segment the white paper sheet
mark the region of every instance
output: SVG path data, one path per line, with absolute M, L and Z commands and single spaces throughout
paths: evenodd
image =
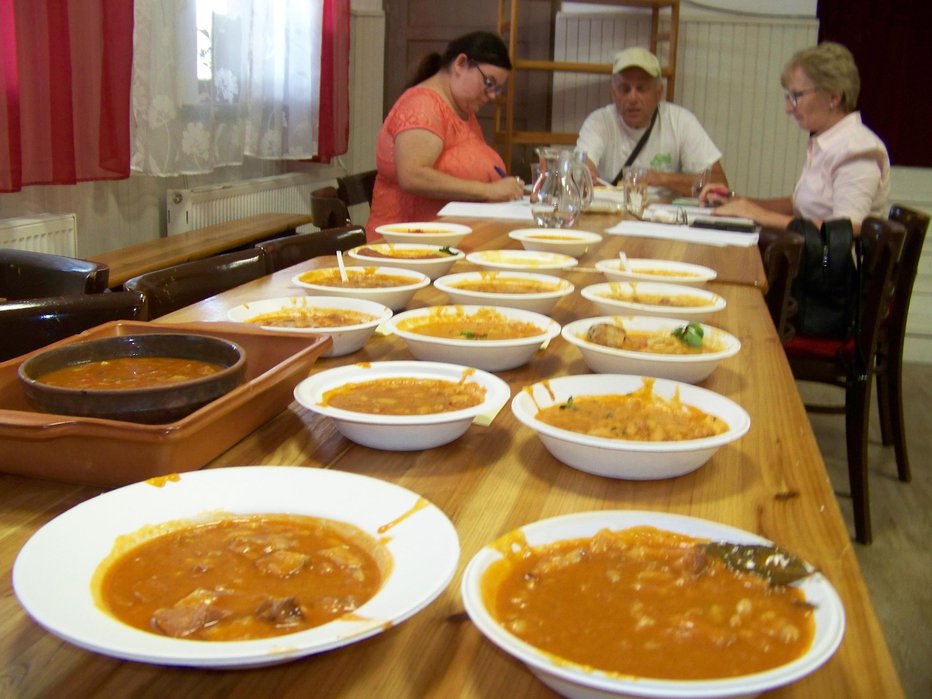
M 718 231 L 681 226 L 639 221 L 626 220 L 604 231 L 608 234 L 675 240 L 718 246 L 730 246 L 749 247 L 758 243 L 758 233 L 745 233 Z
M 690 207 L 686 206 L 680 207 L 669 204 L 650 204 L 645 212 L 643 219 L 660 223 L 674 223 L 677 210 L 685 210 L 688 223 L 692 224 L 696 217 L 705 218 L 714 218 L 724 223 L 754 226 L 754 221 L 748 218 L 728 216 L 716 216 L 712 214 L 712 208 L 700 207 Z
M 463 202 L 450 202 L 441 209 L 438 216 L 446 216 L 492 218 L 516 220 L 532 222 L 533 218 L 531 212 L 529 198 L 518 201 L 495 203 Z

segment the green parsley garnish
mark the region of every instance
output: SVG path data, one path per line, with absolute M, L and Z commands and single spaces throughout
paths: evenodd
M 701 347 L 703 342 L 704 331 L 701 325 L 696 323 L 690 323 L 687 325 L 673 330 L 672 335 L 690 347 Z

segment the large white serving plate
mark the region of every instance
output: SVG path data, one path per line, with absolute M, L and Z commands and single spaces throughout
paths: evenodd
M 643 258 L 628 258 L 626 268 L 620 258 L 609 258 L 597 262 L 595 266 L 600 271 L 611 281 L 642 281 L 700 286 L 717 278 L 717 272 L 709 267 L 677 261 Z
M 636 374 L 692 383 L 697 383 L 708 377 L 720 362 L 733 356 L 740 351 L 741 343 L 735 336 L 712 326 L 701 324 L 707 342 L 712 342 L 720 346 L 719 351 L 696 354 L 666 354 L 615 348 L 588 341 L 585 337 L 591 326 L 602 323 L 613 325 L 618 324 L 630 331 L 670 333 L 688 324 L 686 320 L 645 316 L 601 316 L 577 320 L 562 327 L 561 335 L 564 339 L 578 348 L 590 369 L 597 373 Z
M 414 222 L 387 224 L 376 228 L 376 232 L 380 235 L 389 243 L 417 243 L 453 246 L 457 245 L 464 237 L 472 232 L 471 228 L 465 225 L 445 222 L 434 221 L 432 222 Z
M 377 479 L 339 471 L 310 468 L 253 466 L 216 469 L 181 474 L 176 481 L 165 478 L 141 482 L 99 495 L 58 516 L 34 534 L 19 553 L 13 568 L 13 589 L 23 607 L 41 625 L 59 637 L 82 648 L 118 658 L 165 665 L 235 668 L 278 663 L 343 646 L 379 633 L 412 616 L 438 596 L 450 582 L 458 564 L 459 544 L 455 529 L 443 512 L 411 491 Z M 348 616 L 301 632 L 261 640 L 217 642 L 178 639 L 141 631 L 116 620 L 96 606 L 92 598 L 91 579 L 99 563 L 110 553 L 117 537 L 136 532 L 142 527 L 182 519 L 206 520 L 227 514 L 287 513 L 327 518 L 355 525 L 384 544 L 394 565 L 378 594 Z
M 360 363 L 338 367 L 314 374 L 300 383 L 294 391 L 296 400 L 306 408 L 334 420 L 337 428 L 347 439 L 371 448 L 396 451 L 422 450 L 447 444 L 462 436 L 479 415 L 495 415 L 510 397 L 510 389 L 507 383 L 490 373 L 458 364 L 422 361 L 387 361 Z M 333 407 L 322 402 L 324 394 L 345 385 L 377 380 L 398 378 L 426 379 L 474 383 L 485 389 L 485 399 L 478 405 L 454 411 L 421 414 L 399 415 L 356 412 Z
M 678 393 L 682 402 L 723 420 L 730 428 L 721 434 L 695 439 L 672 441 L 642 441 L 597 437 L 557 427 L 536 418 L 538 411 L 553 405 L 567 402 L 572 397 L 629 394 L 643 387 L 645 377 L 621 374 L 586 374 L 555 377 L 527 386 L 514 396 L 511 406 L 513 413 L 518 420 L 535 431 L 546 448 L 557 460 L 581 471 L 612 478 L 636 480 L 655 480 L 680 476 L 700 468 L 723 446 L 741 438 L 750 429 L 750 417 L 744 409 L 732 400 L 715 392 L 685 383 L 656 378 L 652 389 L 655 395 L 669 401 Z
M 503 269 L 533 271 L 556 270 L 569 269 L 576 266 L 578 262 L 574 257 L 558 253 L 540 251 L 504 249 L 500 250 L 484 250 L 471 253 L 466 257 L 466 261 L 481 267 L 492 269 Z
M 468 562 L 462 579 L 461 592 L 466 610 L 475 625 L 491 642 L 528 666 L 535 675 L 556 692 L 574 699 L 614 699 L 618 697 L 664 697 L 672 699 L 755 696 L 762 692 L 794 682 L 816 670 L 835 653 L 844 635 L 845 615 L 840 598 L 830 583 L 818 572 L 794 584 L 814 606 L 815 635 L 810 648 L 800 657 L 782 666 L 763 672 L 731 678 L 708 680 L 664 680 L 607 673 L 584 667 L 543 652 L 513 635 L 497 622 L 486 607 L 482 592 L 482 579 L 489 566 L 503 557 L 495 545 L 487 545 Z M 773 544 L 768 540 L 749 532 L 712 521 L 672 514 L 642 511 L 607 510 L 571 514 L 539 521 L 519 528 L 529 546 L 540 546 L 568 539 L 591 537 L 601 529 L 620 530 L 641 526 L 649 526 L 708 540 L 744 544 Z M 513 541 L 514 533 L 506 535 L 504 540 Z
M 324 296 L 296 296 L 265 299 L 247 302 L 228 310 L 228 320 L 246 323 L 258 316 L 290 309 L 315 308 L 326 308 L 356 311 L 374 316 L 374 320 L 356 324 L 331 327 L 318 327 L 296 328 L 262 325 L 265 330 L 329 336 L 332 340 L 331 347 L 320 356 L 327 357 L 338 357 L 355 352 L 365 345 L 374 332 L 378 325 L 392 316 L 392 310 L 380 303 L 348 297 Z

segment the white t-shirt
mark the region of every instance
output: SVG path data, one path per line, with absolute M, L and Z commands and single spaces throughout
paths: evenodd
M 658 104 L 659 114 L 651 134 L 634 163 L 657 171 L 695 173 L 710 167 L 722 158 L 722 154 L 705 131 L 695 116 L 685 108 L 665 101 Z M 589 115 L 582 125 L 577 142 L 577 148 L 584 150 L 597 167 L 601 178 L 611 182 L 621 169 L 646 129 L 633 129 L 627 126 L 613 104 L 597 110 Z
M 794 213 L 809 219 L 825 220 L 839 218 L 848 218 L 859 224 L 866 216 L 885 217 L 890 190 L 890 163 L 885 145 L 876 134 L 862 124 L 860 112 L 852 112 L 819 136 L 810 138 L 807 147 L 807 159 L 795 189 L 793 199 Z

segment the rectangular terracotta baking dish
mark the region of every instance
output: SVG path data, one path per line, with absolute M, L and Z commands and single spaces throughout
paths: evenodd
M 21 362 L 45 348 L 0 364 L 0 471 L 25 476 L 106 487 L 123 485 L 148 478 L 198 469 L 286 408 L 293 400 L 293 390 L 331 343 L 330 337 L 270 331 L 235 323 L 205 322 L 177 324 L 156 324 L 134 321 L 113 321 L 50 345 L 55 346 L 84 340 L 144 333 L 188 332 L 225 338 L 241 344 L 247 356 L 244 382 L 235 389 L 176 422 L 150 425 L 103 419 L 57 415 L 39 412 L 27 402 L 16 373 Z

